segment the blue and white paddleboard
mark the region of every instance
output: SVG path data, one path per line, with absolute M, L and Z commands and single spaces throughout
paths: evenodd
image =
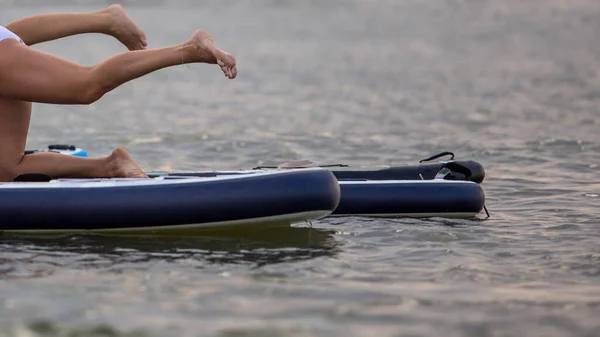
M 339 203 L 340 187 L 332 173 L 326 169 L 317 168 L 304 170 L 263 172 L 253 174 L 205 178 L 199 177 L 164 177 L 129 179 L 55 179 L 45 182 L 14 182 L 0 183 L 0 232 L 43 233 L 66 233 L 86 231 L 103 232 L 160 232 L 187 229 L 209 229 L 244 226 L 288 226 L 295 223 L 318 219 L 330 215 Z

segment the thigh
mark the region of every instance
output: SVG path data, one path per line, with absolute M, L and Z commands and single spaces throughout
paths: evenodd
M 63 103 L 72 101 L 72 97 L 81 96 L 77 93 L 88 88 L 90 68 L 81 66 L 48 53 L 36 50 L 22 44 L 12 39 L 0 40 L 0 96 L 7 97 L 24 101 L 43 103 Z
M 23 156 L 26 144 L 28 131 L 30 123 L 32 104 L 29 102 L 21 101 L 0 96 L 0 174 L 4 175 L 7 170 L 13 170 L 19 163 Z

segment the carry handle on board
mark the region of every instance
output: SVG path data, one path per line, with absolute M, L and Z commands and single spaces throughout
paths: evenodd
M 450 160 L 453 160 L 454 158 L 454 153 L 446 151 L 439 153 L 430 157 L 420 160 L 419 163 L 421 163 L 431 161 L 447 155 L 449 155 L 451 156 Z

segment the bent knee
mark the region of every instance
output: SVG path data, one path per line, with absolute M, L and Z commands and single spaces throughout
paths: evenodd
M 78 104 L 87 105 L 89 105 L 99 100 L 104 94 L 104 92 L 92 89 L 91 90 L 87 90 L 80 95 L 78 102 Z
M 0 164 L 0 182 L 8 182 L 12 181 L 19 175 L 18 168 L 18 163 L 9 163 L 3 162 L 1 163 Z
M 99 100 L 107 92 L 102 89 L 102 87 L 93 83 L 88 86 L 82 89 L 78 96 L 77 104 L 89 105 Z
M 94 67 L 90 67 L 86 69 L 86 74 L 82 84 L 81 84 L 80 88 L 76 88 L 77 92 L 75 96 L 75 99 L 78 104 L 88 105 L 93 103 L 99 100 L 107 91 L 105 85 L 101 81 L 94 71 Z

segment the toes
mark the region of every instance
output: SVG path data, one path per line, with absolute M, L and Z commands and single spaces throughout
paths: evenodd
M 234 73 L 232 69 L 232 68 L 227 67 L 223 62 L 219 61 L 217 61 L 225 77 L 231 78 L 235 77 Z
M 147 45 L 146 41 L 144 40 L 136 39 L 132 41 L 132 42 L 130 45 L 130 50 L 142 50 L 146 49 Z

